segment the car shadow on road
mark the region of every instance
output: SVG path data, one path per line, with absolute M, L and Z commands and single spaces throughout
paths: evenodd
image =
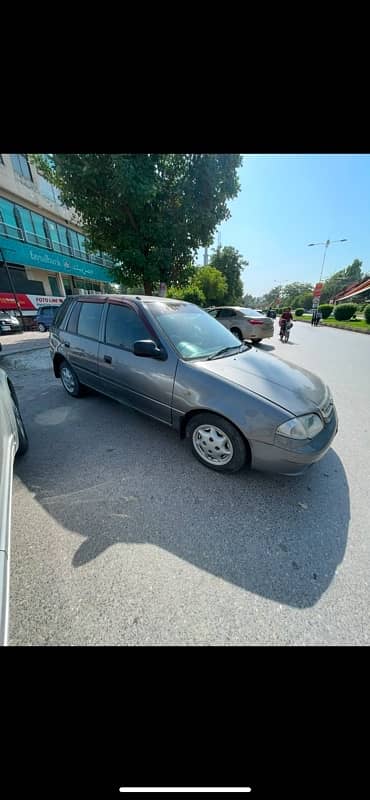
M 294 478 L 264 474 L 245 470 L 235 475 L 222 475 L 206 468 L 194 459 L 187 442 L 180 441 L 175 432 L 108 399 L 93 395 L 80 400 L 69 398 L 62 391 L 50 390 L 47 410 L 41 411 L 36 398 L 25 411 L 30 443 L 29 453 L 16 465 L 16 472 L 44 509 L 60 526 L 81 536 L 82 542 L 72 556 L 73 566 L 78 570 L 115 545 L 117 558 L 125 564 L 125 544 L 149 544 L 164 550 L 208 573 L 252 593 L 295 608 L 313 607 L 328 588 L 345 553 L 350 515 L 349 488 L 343 464 L 333 449 L 303 476 Z M 52 458 L 45 461 L 46 452 L 52 452 Z

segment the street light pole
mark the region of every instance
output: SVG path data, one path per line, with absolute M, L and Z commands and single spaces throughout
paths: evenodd
M 324 253 L 321 270 L 319 279 L 319 283 L 321 282 L 323 274 L 327 250 L 330 244 L 344 242 L 348 241 L 348 239 L 344 238 L 343 239 L 337 240 L 331 240 L 329 239 L 325 242 L 315 243 L 311 243 L 307 246 L 324 246 Z

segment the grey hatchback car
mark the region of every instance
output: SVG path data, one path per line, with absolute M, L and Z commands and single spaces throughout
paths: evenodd
M 292 475 L 299 474 L 326 453 L 337 431 L 337 415 L 329 388 L 313 374 L 250 345 L 238 342 L 233 334 L 198 306 L 186 302 L 156 297 L 114 295 L 68 296 L 59 310 L 50 331 L 50 346 L 55 376 L 61 380 L 68 394 L 77 397 L 90 387 L 172 427 L 189 440 L 194 454 L 201 463 L 218 471 L 235 472 L 247 464 L 254 468 Z

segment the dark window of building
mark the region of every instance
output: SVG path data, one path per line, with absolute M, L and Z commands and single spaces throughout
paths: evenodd
M 52 244 L 53 249 L 57 252 L 62 252 L 62 249 L 60 241 L 56 224 L 54 222 L 44 219 L 44 226 L 46 234 L 49 238 Z
M 28 180 L 33 181 L 32 175 L 29 164 L 26 154 L 12 154 L 11 156 L 13 167 L 15 172 Z
M 57 227 L 61 244 L 62 246 L 62 252 L 68 255 L 71 255 L 70 245 L 70 241 L 68 239 L 67 232 L 68 234 L 67 229 L 63 226 L 57 223 Z
M 81 255 L 79 246 L 79 242 L 77 234 L 75 231 L 68 229 L 68 236 L 70 244 L 72 248 L 73 255 L 76 257 L 80 257 Z
M 99 339 L 99 332 L 100 320 L 103 307 L 103 304 L 84 302 L 81 309 L 78 325 L 78 331 L 79 335 L 92 339 Z
M 38 184 L 40 192 L 43 196 L 47 198 L 53 202 L 61 206 L 61 203 L 58 191 L 51 183 L 38 173 Z
M 67 328 L 68 332 L 75 334 L 77 333 L 77 328 L 81 307 L 81 303 L 75 302 L 73 309 L 68 322 Z
M 62 279 L 66 295 L 71 295 L 72 293 L 73 288 L 71 278 L 69 277 L 64 277 L 64 275 Z
M 105 343 L 128 350 L 133 350 L 133 343 L 138 340 L 151 338 L 151 335 L 143 322 L 134 310 L 126 306 L 121 306 L 110 303 L 108 311 L 106 326 Z
M 0 206 L 6 231 L 6 235 L 15 238 L 22 238 L 21 232 L 17 230 L 17 222 L 14 213 L 14 205 L 8 201 L 1 197 L 0 198 Z
M 52 293 L 53 296 L 60 296 L 60 291 L 57 279 L 55 276 L 51 276 L 49 275 L 48 277 L 49 283 Z
M 25 240 L 32 244 L 37 244 L 37 240 L 33 229 L 33 225 L 30 211 L 22 206 L 16 206 L 15 211 L 19 217 L 20 221 L 20 226 L 22 229 Z
M 25 238 L 23 226 L 21 217 L 19 211 L 19 210 L 15 205 L 14 208 L 14 216 L 16 221 L 16 225 L 18 230 L 18 238 L 24 239 Z
M 80 249 L 82 257 L 85 259 L 87 258 L 87 254 L 85 241 L 85 237 L 81 234 L 77 234 Z
M 51 244 L 50 237 L 48 237 L 44 223 L 45 222 L 42 216 L 34 212 L 31 212 L 31 216 L 35 233 L 37 244 L 41 246 L 51 248 Z
M 20 266 L 18 267 L 9 267 L 11 277 L 16 293 L 34 294 L 41 295 L 45 295 L 45 290 L 42 282 L 28 279 L 26 275 L 25 268 Z M 0 262 L 0 292 L 7 292 L 12 291 L 12 287 L 9 284 L 8 276 L 6 270 L 2 267 Z

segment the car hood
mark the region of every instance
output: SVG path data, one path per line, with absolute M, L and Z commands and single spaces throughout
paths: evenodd
M 327 399 L 327 388 L 321 379 L 305 369 L 280 359 L 274 355 L 253 348 L 246 352 L 209 361 L 197 362 L 196 367 L 205 372 L 214 374 L 259 395 L 289 411 L 294 415 L 298 415 L 310 412 L 325 403 Z

